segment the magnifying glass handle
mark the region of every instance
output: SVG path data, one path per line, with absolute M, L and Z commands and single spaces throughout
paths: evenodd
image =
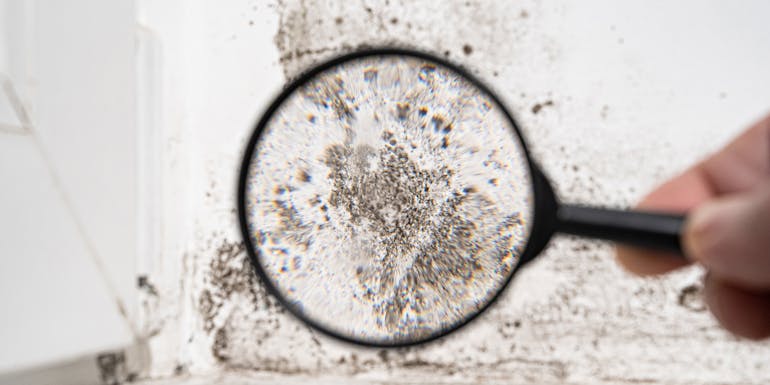
M 671 252 L 684 257 L 681 245 L 681 235 L 685 216 L 667 213 L 619 210 L 569 205 L 561 205 L 557 210 L 557 220 L 554 228 L 558 232 L 613 241 L 639 247 L 648 248 Z

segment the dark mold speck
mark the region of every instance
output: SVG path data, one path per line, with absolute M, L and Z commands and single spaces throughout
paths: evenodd
M 307 183 L 312 181 L 312 178 L 310 174 L 305 170 L 300 170 L 298 177 L 301 182 Z
M 96 359 L 97 366 L 99 371 L 102 384 L 109 385 L 118 385 L 123 383 L 126 377 L 126 365 L 124 352 L 120 351 L 121 352 L 115 352 L 99 354 Z
M 697 285 L 693 284 L 685 287 L 680 290 L 678 298 L 678 304 L 683 307 L 696 312 L 701 312 L 706 310 L 706 307 L 703 296 L 703 288 L 701 285 Z
M 440 130 L 444 123 L 444 117 L 438 114 L 436 114 L 431 118 L 431 122 L 433 126 L 434 131 L 437 132 Z
M 545 107 L 553 106 L 554 105 L 553 101 L 549 100 L 546 101 L 542 103 L 538 103 L 533 106 L 531 110 L 533 114 L 537 114 Z
M 146 275 L 141 275 L 137 277 L 137 288 L 144 290 L 147 294 L 158 297 L 158 292 L 155 286 L 151 283 Z
M 376 68 L 370 68 L 364 71 L 364 77 L 365 81 L 370 81 L 368 82 L 375 80 L 377 77 L 378 72 Z
M 400 103 L 396 103 L 397 109 L 397 117 L 401 120 L 407 119 L 407 115 L 410 108 L 410 104 L 406 102 L 398 102 Z
M 227 354 L 228 343 L 228 339 L 227 332 L 223 326 L 216 331 L 214 341 L 212 345 L 212 355 L 220 362 L 225 363 L 230 360 Z

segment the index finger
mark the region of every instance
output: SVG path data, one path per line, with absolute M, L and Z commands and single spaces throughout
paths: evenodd
M 639 209 L 680 213 L 684 213 L 714 196 L 714 191 L 703 175 L 700 167 L 696 166 L 659 187 L 642 200 L 638 206 Z M 617 258 L 621 265 L 631 272 L 640 275 L 650 275 L 661 274 L 686 265 L 689 263 L 679 255 L 626 246 L 617 245 L 616 250 Z
M 706 201 L 720 195 L 734 193 L 751 189 L 770 175 L 770 114 L 715 154 L 659 187 L 642 200 L 638 205 L 639 209 L 686 213 Z M 631 272 L 641 275 L 651 275 L 664 273 L 689 264 L 680 256 L 619 245 L 617 249 L 617 258 L 621 265 Z

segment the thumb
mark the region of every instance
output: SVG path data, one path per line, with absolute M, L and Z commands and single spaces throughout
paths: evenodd
M 691 212 L 684 228 L 683 243 L 685 251 L 688 257 L 703 264 L 714 275 L 734 284 L 759 290 L 770 290 L 770 183 L 765 183 L 759 187 L 743 193 L 718 198 L 702 205 Z

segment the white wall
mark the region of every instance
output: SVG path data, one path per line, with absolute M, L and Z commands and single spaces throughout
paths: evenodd
M 23 1 L 5 0 L 0 3 L 0 53 L 0 70 L 16 91 L 31 121 L 25 132 L 0 132 L 0 288 L 0 372 L 47 364 L 130 344 L 134 340 L 126 319 L 136 316 L 136 166 L 134 13 L 133 2 L 106 3 L 101 1 Z M 21 126 L 4 94 L 5 123 Z M 126 314 L 119 314 L 118 302 L 123 304 Z

